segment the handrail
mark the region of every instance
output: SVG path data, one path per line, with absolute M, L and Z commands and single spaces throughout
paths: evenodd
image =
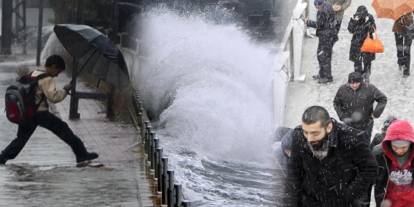
M 273 124 L 275 128 L 283 123 L 285 107 L 287 85 L 287 81 L 297 80 L 298 81 L 304 81 L 306 76 L 301 73 L 302 50 L 302 46 L 304 35 L 304 22 L 299 18 L 309 12 L 306 9 L 307 5 L 306 0 L 298 0 L 287 27 L 280 46 L 279 49 L 279 55 L 278 59 L 281 64 L 278 64 L 279 68 L 274 72 L 273 85 Z M 285 84 L 278 82 L 281 78 L 286 80 Z
M 174 175 L 174 171 L 168 168 L 168 158 L 164 156 L 163 149 L 160 145 L 159 139 L 157 138 L 155 133 L 148 118 L 138 91 L 135 88 L 132 96 L 133 108 L 129 110 L 134 125 L 141 133 L 141 141 L 133 146 L 139 145 L 144 149 L 146 168 L 150 178 L 152 178 L 155 187 L 153 193 L 158 196 L 160 196 L 161 204 L 165 204 L 169 207 L 190 207 L 192 203 L 184 198 L 182 185 L 175 182 Z M 135 50 L 129 48 L 123 47 L 122 42 L 119 46 L 123 52 L 132 55 L 133 60 L 136 61 L 139 55 L 139 45 L 136 46 Z M 136 66 L 135 62 L 129 62 L 126 60 L 128 68 Z M 118 35 L 123 36 L 128 34 L 121 33 Z M 138 44 L 140 42 L 136 40 Z
M 302 47 L 304 32 L 303 33 L 304 26 L 304 22 L 299 18 L 307 12 L 306 9 L 308 4 L 302 0 L 298 0 L 296 7 L 293 11 L 292 16 L 286 30 L 281 43 L 279 50 L 281 54 L 287 53 L 289 56 L 281 56 L 285 58 L 281 60 L 283 64 L 281 66 L 280 70 L 285 72 L 290 80 L 295 80 L 304 81 L 305 77 L 301 72 L 301 65 Z
M 191 207 L 191 202 L 187 200 L 184 200 L 184 196 L 182 190 L 182 185 L 175 182 L 174 171 L 168 169 L 168 158 L 164 156 L 163 149 L 160 145 L 159 140 L 152 128 L 151 123 L 146 114 L 141 100 L 136 91 L 135 94 L 132 98 L 133 104 L 133 109 L 130 113 L 137 115 L 133 120 L 135 126 L 140 129 L 142 139 L 140 144 L 144 149 L 147 171 L 154 180 L 155 185 L 154 192 L 156 195 L 160 195 L 161 199 L 161 204 L 165 204 L 169 207 Z

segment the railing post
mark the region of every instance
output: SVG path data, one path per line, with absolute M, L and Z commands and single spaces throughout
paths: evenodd
M 163 168 L 161 159 L 163 155 L 163 149 L 161 148 L 157 148 L 157 154 L 156 169 L 155 174 L 156 172 L 157 182 L 157 186 L 158 192 L 162 192 L 162 174 Z
M 153 143 L 151 149 L 152 154 L 151 159 L 151 169 L 156 170 L 156 150 L 158 147 L 159 143 L 159 139 L 157 138 L 153 138 Z M 155 132 L 154 135 L 155 137 Z
M 174 207 L 174 189 L 174 171 L 170 170 L 167 171 L 168 177 L 168 182 L 167 199 L 167 203 L 168 207 Z
M 149 150 L 148 161 L 151 162 L 150 165 L 150 169 L 152 170 L 154 169 L 153 162 L 155 150 L 155 145 L 154 141 L 155 137 L 155 132 L 151 131 L 150 133 L 149 140 Z
M 162 178 L 162 204 L 167 204 L 168 202 L 167 193 L 168 195 L 168 158 L 163 157 L 162 160 L 163 169 Z
M 191 203 L 188 201 L 182 201 L 182 205 L 180 206 L 185 207 L 191 207 Z
M 173 206 L 177 207 L 181 207 L 182 197 L 182 186 L 178 184 L 176 184 L 174 185 L 175 195 L 175 205 Z

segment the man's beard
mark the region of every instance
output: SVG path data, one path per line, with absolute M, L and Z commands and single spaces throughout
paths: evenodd
M 323 139 L 316 141 L 310 141 L 309 143 L 315 151 L 316 150 L 320 150 L 324 144 L 327 139 L 328 135 L 328 134 L 329 133 L 325 132 L 326 135 L 325 136 Z

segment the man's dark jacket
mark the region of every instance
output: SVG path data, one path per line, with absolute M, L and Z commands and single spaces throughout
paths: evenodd
M 387 103 L 387 97 L 378 89 L 374 85 L 365 83 L 361 83 L 360 87 L 355 91 L 347 84 L 342 85 L 338 90 L 333 102 L 334 106 L 340 120 L 342 121 L 346 118 L 351 118 L 351 115 L 355 112 L 360 112 L 362 116 L 360 120 L 349 124 L 356 129 L 365 130 L 369 124 L 372 124 L 373 116 L 376 118 L 380 117 L 384 110 Z M 373 107 L 375 100 L 377 103 L 375 110 Z
M 329 151 L 327 157 L 321 160 L 314 157 L 305 137 L 304 138 L 302 127 L 295 128 L 293 136 L 292 154 L 288 166 L 287 192 L 290 197 L 288 206 L 307 207 L 351 207 L 367 190 L 369 185 L 373 184 L 377 173 L 377 164 L 374 157 L 366 144 L 363 144 L 357 136 L 358 130 L 337 122 L 333 119 L 333 129 L 328 136 Z
M 320 39 L 324 40 L 325 39 L 333 39 L 337 40 L 336 23 L 337 25 L 336 15 L 332 8 L 332 5 L 331 5 L 327 3 L 323 3 L 322 7 L 323 9 L 317 12 L 317 17 L 316 21 L 309 20 L 306 22 L 307 26 L 311 27 L 316 28 L 316 34 L 319 38 Z

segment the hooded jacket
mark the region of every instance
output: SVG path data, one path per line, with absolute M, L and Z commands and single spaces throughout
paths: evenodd
M 396 120 L 389 126 L 384 140 L 381 145 L 377 145 L 374 149 L 374 154 L 378 162 L 379 166 L 378 174 L 375 186 L 375 199 L 378 207 L 381 206 L 381 202 L 385 199 L 390 200 L 392 204 L 392 207 L 414 207 L 414 179 L 413 175 L 414 171 L 414 152 L 413 148 L 414 140 L 414 132 L 412 126 L 408 121 Z M 397 156 L 392 152 L 391 143 L 394 140 L 405 140 L 412 143 L 408 152 L 408 159 L 402 164 L 398 163 Z
M 35 101 L 36 99 L 36 104 L 40 104 L 37 111 L 39 112 L 44 111 L 48 111 L 48 102 L 55 103 L 57 103 L 65 99 L 66 96 L 68 95 L 66 91 L 62 89 L 58 89 L 54 80 L 54 78 L 50 77 L 45 77 L 38 81 L 38 86 L 36 90 L 36 94 Z M 40 76 L 39 75 L 44 73 L 46 71 L 36 70 L 31 74 L 34 77 Z

